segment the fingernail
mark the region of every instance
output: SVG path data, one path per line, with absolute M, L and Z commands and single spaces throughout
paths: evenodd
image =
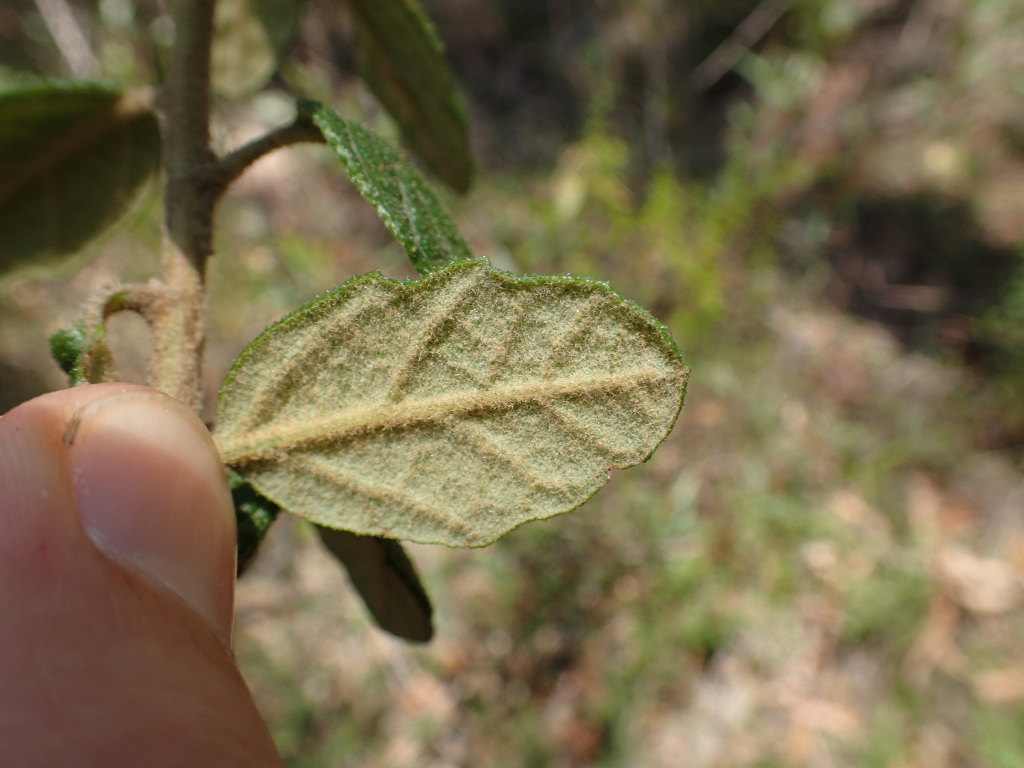
M 80 408 L 69 421 L 64 437 L 77 505 L 86 532 L 100 550 L 108 556 L 138 570 L 168 588 L 209 621 L 225 642 L 230 639 L 234 581 L 235 526 L 232 502 L 225 481 L 224 472 L 209 432 L 192 412 L 177 400 L 153 391 L 135 390 L 96 400 Z

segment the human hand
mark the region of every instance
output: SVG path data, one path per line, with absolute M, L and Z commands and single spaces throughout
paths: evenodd
M 235 528 L 232 503 L 211 437 L 197 417 L 178 401 L 143 387 L 105 383 L 53 393 L 21 405 L 0 418 L 0 756 L 9 768 L 159 766 L 281 766 L 280 760 L 229 648 L 234 584 Z

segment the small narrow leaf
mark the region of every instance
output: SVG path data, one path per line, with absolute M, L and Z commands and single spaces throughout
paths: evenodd
M 550 517 L 576 508 L 605 484 L 609 469 L 644 462 L 669 433 L 681 407 L 688 371 L 663 325 L 601 283 L 566 277 L 521 278 L 491 269 L 484 260 L 458 262 L 417 281 L 395 282 L 375 273 L 352 280 L 269 328 L 242 352 L 221 387 L 215 439 L 222 458 L 267 497 L 318 524 L 362 534 L 456 546 L 484 546 L 526 521 Z
M 473 170 L 468 137 L 468 122 L 465 110 L 444 57 L 443 47 L 430 21 L 414 0 L 349 0 L 349 8 L 357 28 L 361 75 L 398 124 L 406 142 L 437 176 L 456 191 L 465 192 L 471 181 Z
M 317 531 L 326 547 L 344 566 L 352 582 L 379 626 L 392 634 L 412 642 L 425 643 L 433 637 L 432 607 L 413 565 L 399 542 L 384 538 L 358 535 L 345 531 L 316 526 Z
M 143 184 L 159 165 L 160 139 L 157 118 L 140 97 L 95 85 L 31 82 L 0 92 L 0 269 L 37 257 L 70 254 L 119 218 L 134 199 Z
M 371 203 L 392 235 L 401 243 L 417 271 L 422 275 L 454 261 L 471 258 L 471 251 L 461 236 L 455 223 L 422 177 L 401 155 L 395 148 L 366 128 L 342 119 L 325 107 L 314 102 L 304 101 L 298 106 L 310 116 L 330 147 L 337 153 L 347 173 L 362 196 Z

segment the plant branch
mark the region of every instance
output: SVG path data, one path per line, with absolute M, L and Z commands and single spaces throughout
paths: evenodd
M 122 286 L 111 292 L 101 306 L 102 320 L 105 321 L 115 314 L 121 312 L 133 312 L 144 318 L 147 322 L 151 324 L 158 307 L 174 300 L 174 292 L 161 283 L 154 281 L 147 284 L 130 284 Z
M 202 273 L 175 248 L 165 248 L 161 272 L 164 283 L 173 289 L 173 298 L 168 301 L 158 301 L 149 307 L 147 316 L 152 330 L 152 348 L 149 375 L 152 386 L 178 399 L 198 412 L 202 402 L 200 379 L 202 356 L 205 343 L 206 323 L 205 295 L 202 282 Z
M 211 92 L 210 65 L 213 32 L 214 0 L 177 0 L 173 5 L 175 37 L 169 56 L 165 100 L 164 143 L 166 180 L 165 197 L 165 239 L 161 267 L 162 282 L 171 292 L 171 301 L 154 303 L 148 317 L 152 331 L 153 347 L 150 384 L 199 411 L 201 405 L 200 368 L 205 338 L 206 310 L 203 283 L 206 262 L 211 254 L 214 204 L 207 178 L 215 159 L 209 145 Z
M 103 288 L 92 296 L 85 309 L 84 321 L 88 342 L 83 345 L 82 373 L 87 382 L 96 383 L 119 380 L 116 363 L 107 344 L 105 326 L 111 316 L 120 312 L 133 312 L 143 317 L 151 329 L 162 321 L 162 317 L 176 303 L 177 293 L 159 281 L 152 281 L 147 284 L 133 284 Z M 154 346 L 150 362 L 151 373 L 158 365 L 156 346 Z
M 323 136 L 307 116 L 300 114 L 290 123 L 278 127 L 221 157 L 207 179 L 208 187 L 214 200 L 220 197 L 231 183 L 235 181 L 252 164 L 264 156 L 280 148 L 298 143 L 310 142 L 324 143 Z
M 165 208 L 167 234 L 182 255 L 202 274 L 205 262 L 211 253 L 213 205 L 205 184 L 203 172 L 214 160 L 209 144 L 210 103 L 210 64 L 213 29 L 214 0 L 178 0 L 173 5 L 175 38 L 169 57 L 166 89 L 165 140 L 165 166 L 167 174 Z

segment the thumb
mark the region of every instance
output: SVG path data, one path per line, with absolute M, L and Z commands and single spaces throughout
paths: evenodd
M 209 433 L 195 414 L 175 399 L 141 386 L 107 383 L 47 394 L 15 409 L 0 419 L 0 480 L 4 480 L 5 496 L 0 505 L 8 507 L 0 522 L 0 549 L 27 553 L 65 541 L 74 548 L 73 541 L 85 535 L 105 555 L 172 591 L 210 624 L 225 645 L 229 642 L 234 582 L 235 528 L 233 509 L 223 470 Z
M 100 550 L 112 558 L 132 566 L 173 591 L 213 626 L 223 641 L 229 642 L 234 588 L 235 526 L 233 508 L 223 469 L 209 432 L 189 407 L 156 391 L 121 387 L 78 408 L 70 419 L 64 433 L 69 473 L 84 530 Z
M 4 766 L 216 765 L 221 766 L 281 765 L 271 740 L 229 648 L 235 549 L 234 517 L 225 477 L 210 436 L 196 416 L 178 402 L 144 387 L 111 384 L 77 388 L 36 398 L 0 417 L 0 686 L 0 741 Z

